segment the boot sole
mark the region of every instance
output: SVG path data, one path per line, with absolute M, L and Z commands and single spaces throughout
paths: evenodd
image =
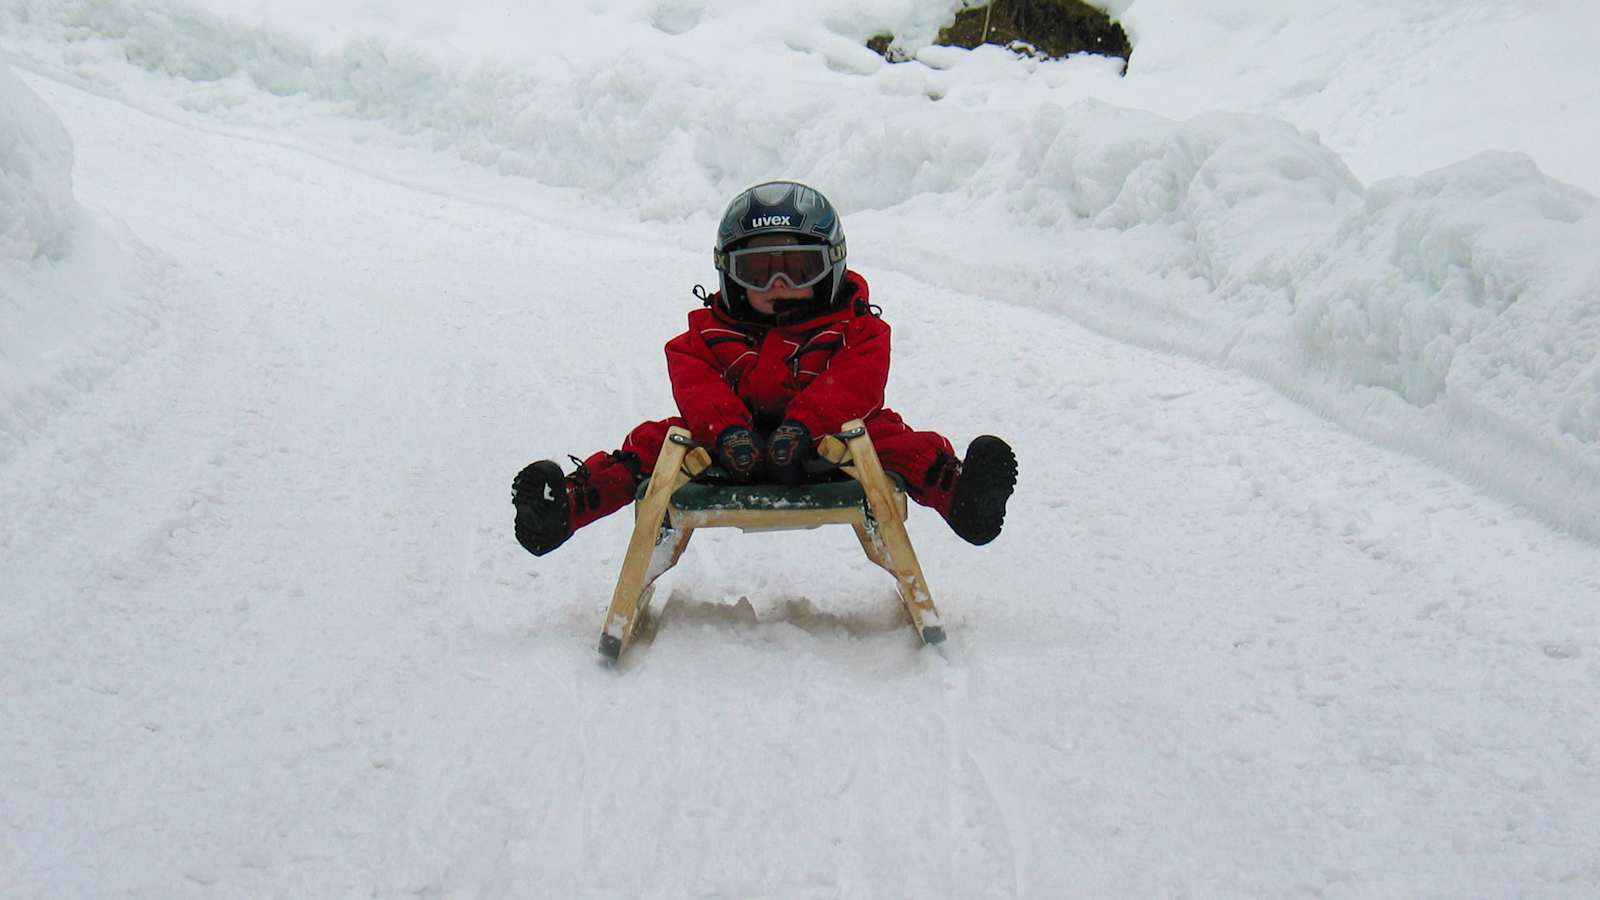
M 970 444 L 951 500 L 950 525 L 959 537 L 975 545 L 984 545 L 997 538 L 1003 527 L 1006 505 L 1015 488 L 1018 471 L 1017 461 L 1011 447 L 998 437 L 985 435 L 977 438 Z
M 515 535 L 522 547 L 535 556 L 543 556 L 563 544 L 571 535 L 566 519 L 566 498 L 565 477 L 556 463 L 545 460 L 528 465 L 513 480 L 513 505 L 516 510 Z M 524 501 L 524 497 L 534 498 L 532 502 Z M 551 500 L 542 499 L 550 494 Z

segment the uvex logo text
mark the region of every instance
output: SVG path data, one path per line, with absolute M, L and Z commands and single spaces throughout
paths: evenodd
M 770 216 L 756 217 L 751 220 L 749 227 L 754 228 L 773 226 L 789 226 L 791 217 L 786 215 L 783 216 L 774 215 Z

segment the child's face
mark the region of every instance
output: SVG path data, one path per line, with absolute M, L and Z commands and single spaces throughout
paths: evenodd
M 768 316 L 776 315 L 776 301 L 795 299 L 808 300 L 814 298 L 814 287 L 797 288 L 791 285 L 784 276 L 780 276 L 767 291 L 747 290 L 747 296 L 751 307 L 758 313 Z M 767 247 L 797 245 L 801 243 L 798 237 L 791 235 L 776 234 L 758 236 L 750 240 L 748 247 Z

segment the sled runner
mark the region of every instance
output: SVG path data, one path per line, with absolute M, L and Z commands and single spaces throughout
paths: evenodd
M 846 480 L 799 485 L 721 485 L 695 480 L 711 469 L 711 454 L 691 440 L 688 430 L 674 426 L 669 432 L 650 478 L 641 485 L 635 504 L 635 525 L 599 641 L 599 652 L 611 662 L 619 659 L 637 632 L 656 580 L 676 563 L 696 528 L 735 527 L 745 531 L 806 529 L 828 524 L 851 524 L 868 558 L 895 577 L 899 596 L 919 637 L 927 644 L 939 644 L 946 635 L 905 527 L 907 501 L 905 493 L 883 468 L 861 420 L 851 420 L 839 434 L 825 437 L 817 448 L 818 456 L 850 477 Z

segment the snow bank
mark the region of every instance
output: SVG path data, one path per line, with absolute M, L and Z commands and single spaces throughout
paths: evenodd
M 1276 119 L 1213 113 L 1184 122 L 1093 102 L 1038 110 L 1027 126 L 1011 132 L 1020 152 L 947 196 L 918 198 L 895 210 L 855 218 L 854 251 L 983 296 L 1063 311 L 1105 333 L 1247 370 L 1365 436 L 1436 460 L 1584 534 L 1600 536 L 1600 260 L 1591 251 L 1600 239 L 1600 205 L 1590 194 L 1547 177 L 1521 154 L 1487 153 L 1415 178 L 1393 178 L 1365 188 L 1326 146 Z
M 1278 121 L 1253 117 L 1210 114 L 1182 124 L 1094 104 L 1046 111 L 1038 117 L 1005 197 L 1015 221 L 1073 237 L 1082 232 L 1159 232 L 1160 240 L 1143 240 L 1148 272 L 1198 281 L 1204 301 L 1183 308 L 1219 356 L 1237 355 L 1244 347 L 1263 357 L 1276 343 L 1299 351 L 1298 368 L 1336 373 L 1352 386 L 1386 388 L 1414 407 L 1452 404 L 1475 418 L 1492 418 L 1598 462 L 1595 376 L 1600 362 L 1600 259 L 1591 252 L 1600 237 L 1600 204 L 1590 194 L 1546 177 L 1521 154 L 1487 153 L 1419 177 L 1387 179 L 1366 190 L 1327 148 Z M 1148 282 L 1144 289 L 1162 294 L 1163 282 Z
M 1364 428 L 1456 465 L 1584 533 L 1600 536 L 1600 271 L 1600 206 L 1591 196 L 1543 176 L 1524 155 L 1491 153 L 1412 179 L 1392 179 L 1372 186 L 1361 209 L 1342 223 L 1324 250 L 1308 258 L 1294 284 L 1293 336 L 1313 368 L 1338 373 L 1339 381 L 1382 390 L 1352 393 L 1344 405 L 1362 397 Z M 1428 415 L 1425 431 L 1407 431 L 1408 417 L 1372 414 L 1393 405 L 1394 397 Z
M 1365 181 L 1429 171 L 1489 149 L 1521 151 L 1533 157 L 1546 173 L 1600 193 L 1600 172 L 1592 165 L 1600 138 L 1600 93 L 1596 93 L 1591 61 L 1600 53 L 1600 7 L 1582 0 L 1544 0 L 1538 3 L 1506 3 L 1495 0 L 1424 0 L 1403 4 L 1369 0 L 1300 0 L 1291 4 L 1253 0 L 1118 0 L 1122 22 L 1136 45 L 1126 89 L 1108 99 L 1182 119 L 1213 109 L 1268 114 L 1315 132 Z
M 102 69 L 131 63 L 156 75 L 136 103 L 159 103 L 251 125 L 325 125 L 331 116 L 381 123 L 395 133 L 364 138 L 455 152 L 468 161 L 553 186 L 574 188 L 645 219 L 669 220 L 716 213 L 731 192 L 779 172 L 826 181 L 843 203 L 859 206 L 892 206 L 921 191 L 951 189 L 971 178 L 993 153 L 991 134 L 949 126 L 950 115 L 963 119 L 1013 88 L 1026 87 L 1037 63 L 1022 64 L 999 47 L 933 60 L 946 71 L 922 65 L 890 66 L 863 45 L 867 37 L 882 30 L 930 41 L 943 14 L 942 5 L 881 1 L 862 5 L 837 3 L 815 10 L 728 3 L 621 4 L 601 11 L 494 11 L 515 39 L 475 40 L 489 55 L 475 57 L 454 47 L 447 27 L 427 40 L 398 28 L 368 30 L 333 48 L 281 31 L 158 0 L 11 0 L 0 4 L 0 23 L 10 19 L 39 58 L 66 55 L 51 63 L 103 90 Z M 1114 83 L 1118 67 L 1089 58 L 1050 65 L 1051 77 Z M 267 110 L 262 93 L 290 101 Z M 306 11 L 307 23 L 323 22 L 329 14 Z M 250 3 L 207 4 L 242 11 Z M 929 103 L 949 96 L 948 110 Z
M 136 240 L 116 223 L 102 220 L 82 210 L 75 199 L 72 180 L 73 148 L 69 135 L 49 106 L 0 60 L 0 459 L 4 459 L 24 438 L 64 405 L 67 397 L 93 384 L 132 355 L 142 335 L 153 329 L 156 294 L 152 264 Z
M 984 98 L 967 79 L 934 78 L 959 104 L 985 102 L 1007 108 L 1094 98 L 1183 120 L 1208 111 L 1264 113 L 1317 133 L 1364 181 L 1422 173 L 1491 148 L 1525 152 L 1558 178 L 1600 193 L 1600 173 L 1590 164 L 1600 143 L 1600 96 L 1594 89 L 1590 61 L 1600 54 L 1600 7 L 1578 0 L 1512 4 L 1491 0 L 1429 0 L 1399 8 L 1379 0 L 1305 0 L 1290 4 L 1245 0 L 1098 0 L 1127 28 L 1137 47 L 1126 78 L 1088 78 L 1045 65 L 1032 79 L 1014 77 L 1027 67 L 1013 63 L 1004 89 Z M 187 5 L 138 0 L 0 0 L 0 13 L 36 26 L 64 25 L 75 38 L 129 35 L 140 62 L 196 73 L 242 71 L 279 84 L 304 54 L 337 56 L 356 46 L 366 77 L 377 55 L 400 71 L 417 66 L 493 76 L 494 68 L 523 74 L 507 101 L 539 81 L 541 99 L 568 106 L 555 88 L 654 58 L 670 63 L 667 77 L 697 94 L 718 93 L 726 82 L 745 93 L 793 100 L 829 69 L 902 83 L 920 80 L 908 71 L 891 73 L 860 44 L 875 33 L 893 33 L 911 50 L 926 47 L 960 0 L 828 0 L 812 4 L 711 0 L 617 0 L 564 6 L 465 0 L 445 5 L 400 0 L 377 9 L 363 0 L 205 0 Z M 201 38 L 206 33 L 233 35 L 226 43 Z M 403 76 L 388 84 L 404 92 Z
M 70 138 L 59 121 L 43 102 L 16 77 L 0 56 L 0 260 L 26 261 L 42 255 L 57 259 L 64 254 L 76 210 L 71 179 L 73 152 Z
M 1593 197 L 1543 176 L 1526 157 L 1514 154 L 1486 154 L 1417 178 L 1382 181 L 1368 191 L 1362 208 L 1343 223 L 1324 249 L 1310 257 L 1296 281 L 1295 333 L 1315 362 L 1342 370 L 1358 383 L 1387 388 L 1420 407 L 1448 400 L 1572 443 L 1593 458 L 1600 431 L 1596 351 L 1600 348 L 1600 265 L 1592 250 L 1600 244 L 1600 206 Z

